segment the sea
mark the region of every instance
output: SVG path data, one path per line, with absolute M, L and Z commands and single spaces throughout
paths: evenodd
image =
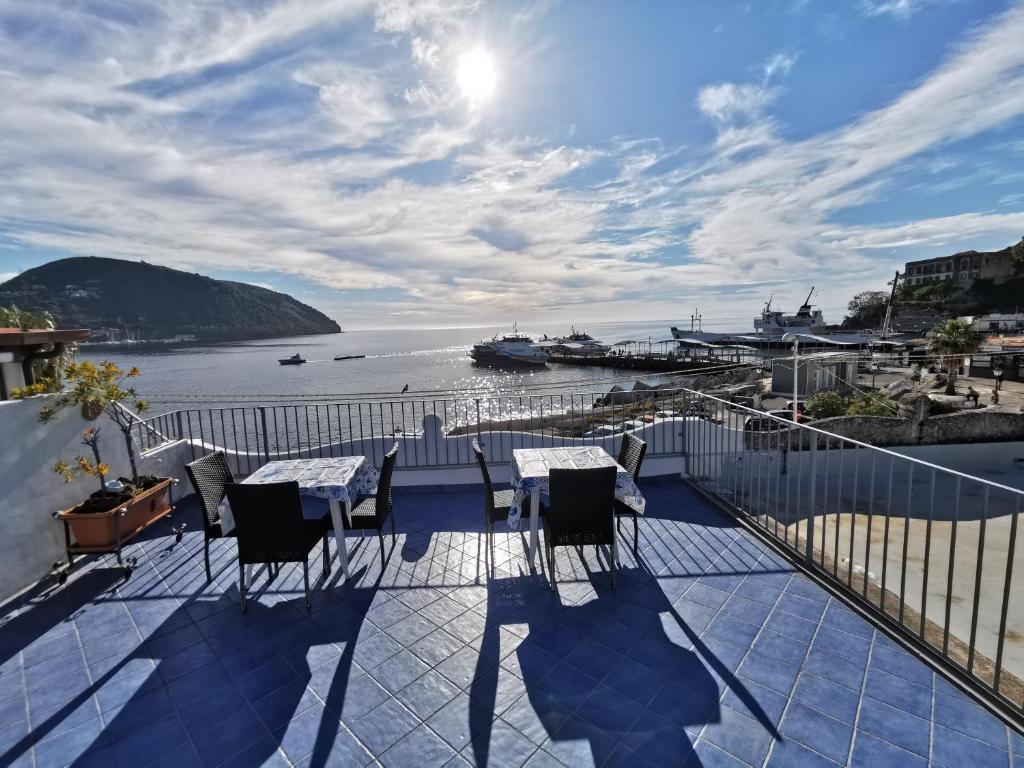
M 427 329 L 352 330 L 345 333 L 128 352 L 89 347 L 80 352 L 85 359 L 107 359 L 126 369 L 136 366 L 142 372 L 131 384 L 150 403 L 150 414 L 185 408 L 248 406 L 284 402 L 342 402 L 357 395 L 359 400 L 456 399 L 558 393 L 602 393 L 616 384 L 627 385 L 639 379 L 652 384 L 663 380 L 656 375 L 602 368 L 551 364 L 540 370 L 501 370 L 475 366 L 468 353 L 474 343 L 510 329 L 495 327 Z M 620 323 L 593 323 L 581 329 L 606 343 L 636 341 L 659 350 L 658 343 L 670 339 L 670 320 Z M 518 329 L 535 339 L 566 335 L 571 329 L 553 324 Z M 298 353 L 309 362 L 302 365 L 279 365 L 278 360 Z M 362 359 L 334 360 L 337 355 L 366 355 Z

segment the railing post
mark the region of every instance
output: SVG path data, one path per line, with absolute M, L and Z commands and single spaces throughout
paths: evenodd
M 815 527 L 814 518 L 816 495 L 816 467 L 818 438 L 817 434 L 808 430 L 807 432 L 810 442 L 810 487 L 808 496 L 809 502 L 809 512 L 807 516 L 806 535 L 806 546 L 805 557 L 808 562 L 813 565 L 813 553 L 814 531 Z
M 176 411 L 176 426 L 177 430 L 176 439 L 179 440 L 184 440 L 184 431 L 182 419 L 182 412 L 180 409 Z
M 261 406 L 258 408 L 260 415 L 262 428 L 264 456 L 265 456 L 265 462 L 270 462 L 268 433 L 265 408 Z

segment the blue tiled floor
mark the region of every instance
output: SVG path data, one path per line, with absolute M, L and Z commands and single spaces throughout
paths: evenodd
M 133 547 L 140 563 L 128 582 L 107 558 L 79 571 L 65 587 L 35 594 L 8 612 L 0 626 L 0 765 L 187 765 L 416 766 L 695 766 L 742 765 L 807 766 L 1024 766 L 1024 741 L 932 673 L 929 669 L 699 500 L 682 482 L 647 483 L 648 515 L 642 521 L 639 559 L 625 540 L 620 543 L 622 569 L 616 591 L 593 551 L 559 553 L 559 594 L 526 567 L 523 537 L 498 529 L 494 576 L 488 580 L 482 556 L 482 491 L 396 495 L 397 542 L 387 542 L 383 569 L 377 538 L 349 539 L 353 578 L 343 583 L 338 569 L 314 592 L 312 613 L 303 609 L 300 569 L 285 567 L 272 585 L 258 572 L 246 615 L 239 611 L 232 543 L 213 544 L 214 583 L 205 583 L 197 519 L 180 546 L 158 535 Z

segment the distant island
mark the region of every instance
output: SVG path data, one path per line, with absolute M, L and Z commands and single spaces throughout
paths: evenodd
M 319 311 L 287 295 L 250 284 L 221 280 L 147 263 L 99 257 L 70 257 L 41 265 L 0 284 L 0 306 L 15 305 L 21 309 L 51 312 L 61 328 L 91 328 L 98 340 L 123 341 L 129 340 L 226 341 L 342 332 L 338 324 Z

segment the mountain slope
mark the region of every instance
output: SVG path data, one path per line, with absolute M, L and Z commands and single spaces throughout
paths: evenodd
M 61 328 L 126 328 L 146 339 L 192 334 L 202 340 L 232 340 L 341 332 L 338 324 L 319 311 L 287 295 L 249 284 L 217 280 L 200 275 L 144 263 L 97 257 L 74 257 L 54 261 L 29 270 L 0 285 L 0 305 L 14 304 L 23 309 L 51 311 Z

